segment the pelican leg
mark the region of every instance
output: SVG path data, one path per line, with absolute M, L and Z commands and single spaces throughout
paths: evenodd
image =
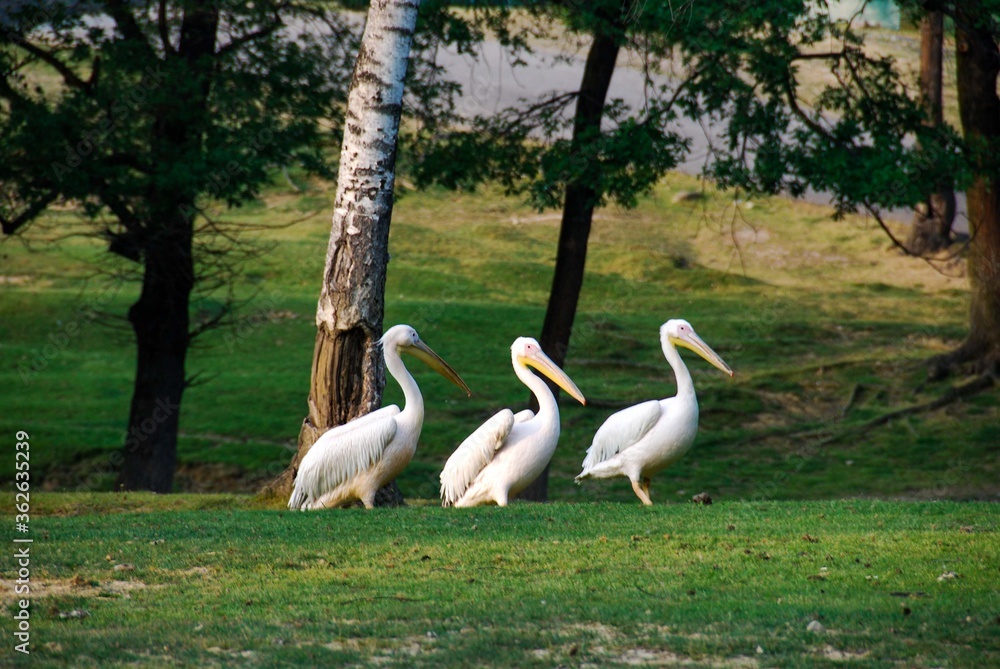
M 652 502 L 649 497 L 647 493 L 640 485 L 639 481 L 633 480 L 631 482 L 633 490 L 645 506 L 652 506 Z
M 375 492 L 365 495 L 361 500 L 361 501 L 366 509 L 371 509 L 375 508 Z
M 647 477 L 642 479 L 642 489 L 646 494 L 647 497 L 649 497 L 649 494 L 651 482 L 651 478 Z

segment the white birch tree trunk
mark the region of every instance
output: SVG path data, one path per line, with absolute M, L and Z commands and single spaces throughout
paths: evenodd
M 375 344 L 382 333 L 389 230 L 393 201 L 394 171 L 405 76 L 420 0 L 375 0 L 371 3 L 349 93 L 332 224 L 316 318 L 317 334 L 313 359 L 307 418 L 302 423 L 296 455 L 288 469 L 267 487 L 263 493 L 283 498 L 288 497 L 300 459 L 324 431 L 380 407 L 384 382 L 383 359 Z M 401 504 L 403 499 L 393 482 L 378 492 L 376 505 Z

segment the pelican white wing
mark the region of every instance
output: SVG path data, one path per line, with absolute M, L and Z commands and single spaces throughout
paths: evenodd
M 369 469 L 380 459 L 386 447 L 395 435 L 397 428 L 395 416 L 401 412 L 398 406 L 393 405 L 378 410 L 325 432 L 309 450 L 300 464 L 289 504 L 290 509 L 304 509 L 341 484 L 360 473 Z
M 641 440 L 661 418 L 663 409 L 659 401 L 650 400 L 617 412 L 608 418 L 595 435 L 582 466 L 583 472 L 613 457 Z
M 458 447 L 448 460 L 440 476 L 441 484 L 441 495 L 444 506 L 451 506 L 462 497 L 479 474 L 492 460 L 496 451 L 501 448 L 515 423 L 530 419 L 531 416 L 522 416 L 525 412 L 517 414 L 522 418 L 518 421 L 510 409 L 504 409 L 485 422 Z
M 528 421 L 535 417 L 535 413 L 530 409 L 526 409 L 521 411 L 514 415 L 514 423 L 516 424 Z

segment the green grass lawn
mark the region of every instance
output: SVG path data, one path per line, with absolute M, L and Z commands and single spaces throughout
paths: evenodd
M 551 504 L 463 510 L 436 508 L 437 475 L 454 446 L 499 407 L 523 407 L 527 396 L 509 368 L 509 342 L 540 329 L 558 230 L 558 216 L 537 214 L 498 194 L 407 193 L 394 210 L 386 323 L 409 322 L 459 371 L 475 392 L 471 399 L 416 362 L 411 366 L 426 398 L 426 422 L 416 458 L 398 482 L 411 504 L 405 509 L 298 514 L 266 508 L 249 494 L 160 496 L 110 493 L 109 456 L 120 447 L 131 387 L 133 345 L 122 318 L 137 288 L 96 274 L 101 248 L 77 237 L 47 244 L 76 221 L 68 211 L 44 219 L 26 239 L 3 242 L 0 290 L 0 435 L 29 431 L 32 457 L 32 658 L 0 651 L 3 666 L 675 666 L 710 667 L 835 666 L 979 667 L 999 663 L 997 505 L 909 498 L 998 499 L 997 391 L 864 431 L 854 428 L 886 412 L 939 397 L 948 385 L 925 384 L 921 361 L 960 342 L 968 308 L 966 281 L 890 251 L 885 237 L 863 218 L 832 223 L 827 209 L 775 198 L 732 209 L 731 198 L 711 192 L 701 202 L 673 204 L 675 193 L 700 187 L 690 178 L 672 175 L 636 211 L 602 210 L 596 219 L 581 307 L 566 368 L 591 402 L 562 407 L 563 438 L 552 465 Z M 328 195 L 315 184 L 304 196 L 273 188 L 258 205 L 220 215 L 257 224 L 300 222 L 254 234 L 264 254 L 250 261 L 234 292 L 250 299 L 240 323 L 208 334 L 191 353 L 188 369 L 205 381 L 184 395 L 179 490 L 247 493 L 286 467 L 303 413 L 314 335 L 313 314 L 327 232 Z M 687 355 L 703 409 L 698 443 L 685 459 L 653 480 L 654 508 L 640 508 L 626 481 L 571 483 L 595 429 L 620 405 L 673 394 L 673 378 L 658 348 L 657 327 L 669 317 L 686 317 L 737 372 L 733 380 Z M 685 502 L 703 490 L 717 501 L 707 508 Z M 13 479 L 13 457 L 0 461 L 0 481 Z M 3 584 L 3 601 L 12 616 L 13 583 Z M 208 295 L 195 308 L 208 314 L 220 298 Z M 2 562 L 0 577 L 16 578 L 11 561 Z M 402 400 L 390 381 L 385 401 Z
M 255 509 L 252 497 L 62 493 L 33 496 L 32 656 L 14 658 L 8 640 L 0 653 L 4 666 L 185 667 L 238 666 L 528 667 L 667 666 L 716 667 L 985 667 L 1000 664 L 1000 548 L 997 506 L 988 503 L 850 501 L 671 504 L 642 509 L 637 503 L 515 504 L 509 508 L 445 509 L 430 506 L 306 513 Z M 5 582 L 1 597 L 9 605 L 13 590 Z M 817 620 L 823 631 L 806 629 Z
M 673 203 L 676 192 L 702 188 L 690 177 L 671 175 L 633 212 L 610 208 L 597 212 L 587 273 L 566 369 L 590 401 L 586 408 L 567 402 L 562 411 L 563 438 L 552 465 L 551 494 L 555 500 L 632 500 L 633 494 L 624 481 L 572 483 L 594 431 L 612 412 L 627 404 L 673 394 L 673 377 L 658 347 L 657 327 L 671 317 L 685 317 L 737 372 L 731 380 L 692 355 L 687 356 L 702 406 L 701 430 L 694 451 L 653 482 L 653 501 L 684 500 L 703 490 L 717 499 L 817 499 L 845 496 L 908 498 L 998 499 L 999 411 L 996 390 L 945 408 L 858 433 L 849 430 L 884 412 L 937 398 L 948 386 L 924 384 L 923 359 L 959 344 L 967 323 L 968 291 L 960 263 L 939 272 L 922 261 L 899 256 L 876 225 L 859 217 L 834 223 L 828 209 L 778 198 L 732 207 L 732 197 L 709 190 L 701 201 Z M 475 392 L 471 400 L 415 360 L 411 365 L 427 401 L 425 426 L 416 458 L 399 482 L 406 498 L 436 498 L 437 476 L 451 451 L 485 419 L 504 406 L 524 407 L 528 395 L 510 369 L 508 348 L 515 336 L 539 334 L 558 236 L 558 215 L 537 213 L 493 192 L 458 194 L 435 190 L 404 195 L 396 205 L 392 227 L 386 323 L 408 322 L 459 371 Z M 122 443 L 134 368 L 134 346 L 124 318 L 137 284 L 111 277 L 105 251 L 95 241 L 74 237 L 48 241 L 81 229 L 73 211 L 59 211 L 38 222 L 25 237 L 0 243 L 0 392 L 3 396 L 0 435 L 26 429 L 32 436 L 32 471 L 37 489 L 111 490 L 109 457 Z M 304 411 L 314 336 L 313 318 L 327 239 L 331 191 L 316 182 L 304 193 L 292 193 L 282 179 L 256 204 L 217 215 L 271 228 L 243 235 L 264 253 L 249 260 L 233 292 L 247 300 L 238 323 L 203 336 L 189 356 L 189 373 L 204 382 L 186 392 L 181 414 L 178 490 L 250 492 L 287 465 Z M 196 302 L 195 313 L 212 313 L 222 296 L 209 295 Z M 0 482 L 13 478 L 13 459 L 0 459 Z M 399 388 L 389 381 L 385 401 L 401 402 Z

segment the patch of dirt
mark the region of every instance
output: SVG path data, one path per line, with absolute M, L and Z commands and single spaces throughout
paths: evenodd
M 849 661 L 865 658 L 869 653 L 868 651 L 861 651 L 839 650 L 830 645 L 826 645 L 821 649 L 821 654 L 827 659 L 835 661 Z
M 717 667 L 721 669 L 747 669 L 759 666 L 756 658 L 745 656 L 738 656 L 731 658 L 722 658 L 712 657 L 695 659 L 677 654 L 667 650 L 654 650 L 646 648 L 633 648 L 614 658 L 620 663 L 632 666 L 686 666 L 691 665 Z
M 402 657 L 414 657 L 424 653 L 433 652 L 434 637 L 415 635 L 403 638 L 349 638 L 333 640 L 321 646 L 333 651 L 341 651 L 348 650 L 369 655 L 369 661 L 377 665 L 392 663 Z M 298 646 L 314 645 L 305 643 Z
M 567 625 L 563 629 L 575 631 L 591 633 L 601 640 L 608 642 L 612 641 L 617 635 L 617 630 L 601 623 L 575 623 L 577 624 Z
M 141 581 L 130 581 L 114 580 L 104 581 L 95 586 L 90 582 L 75 576 L 73 579 L 57 580 L 32 580 L 30 584 L 30 596 L 33 600 L 50 596 L 113 597 L 130 598 L 132 591 L 147 588 L 146 584 Z M 15 593 L 16 580 L 0 579 L 0 604 L 8 604 L 24 596 Z
M 717 667 L 721 669 L 747 669 L 757 667 L 759 661 L 755 658 L 746 656 L 724 657 L 706 657 L 696 659 L 678 654 L 666 649 L 656 649 L 644 647 L 630 648 L 623 651 L 612 646 L 618 645 L 615 641 L 624 641 L 616 628 L 599 623 L 578 623 L 560 628 L 560 634 L 572 631 L 589 633 L 608 646 L 602 645 L 594 645 L 589 648 L 590 652 L 629 666 L 686 666 L 691 665 Z M 677 635 L 669 626 L 655 625 L 647 625 L 643 628 L 663 634 Z M 545 659 L 551 655 L 550 651 L 540 649 L 531 652 L 540 659 Z M 684 636 L 688 638 L 708 638 L 705 634 L 696 633 Z
M 0 284 L 21 285 L 28 283 L 32 277 L 25 275 L 0 275 Z

